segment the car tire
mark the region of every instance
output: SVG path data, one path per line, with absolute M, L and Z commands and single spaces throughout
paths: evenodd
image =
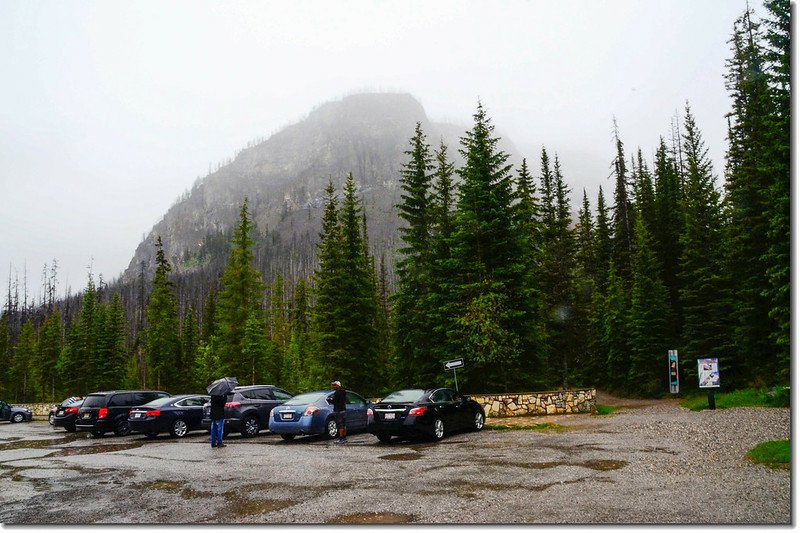
M 286 441 L 290 441 L 294 439 L 296 435 L 294 434 L 280 434 L 281 438 Z
M 129 435 L 131 431 L 130 426 L 127 420 L 121 419 L 115 424 L 114 431 L 115 436 L 125 436 Z
M 441 419 L 437 417 L 434 421 L 433 426 L 433 431 L 432 436 L 434 440 L 439 441 L 444 437 L 445 429 L 444 423 Z
M 176 419 L 172 425 L 170 432 L 171 436 L 179 438 L 182 438 L 186 436 L 188 432 L 188 425 L 185 420 L 181 419 Z
M 53 413 L 49 413 L 48 417 L 48 421 L 49 425 L 53 426 L 54 424 L 54 415 Z
M 24 421 L 25 417 L 22 413 L 17 413 L 12 417 L 11 422 L 14 423 L 19 423 Z
M 385 443 L 386 444 L 390 442 L 392 438 L 393 437 L 389 434 L 383 433 L 379 433 L 375 435 L 381 443 Z
M 479 411 L 476 411 L 473 422 L 473 430 L 478 431 L 482 430 L 485 423 L 485 417 L 483 413 Z
M 338 425 L 333 417 L 331 417 L 326 420 L 325 424 L 325 428 L 324 437 L 331 439 L 338 437 Z
M 242 420 L 242 428 L 241 432 L 244 437 L 251 438 L 257 436 L 260 430 L 259 423 L 257 417 L 251 415 Z
M 95 438 L 99 438 L 103 436 L 104 435 L 104 431 L 102 430 L 91 430 L 90 433 L 91 436 Z

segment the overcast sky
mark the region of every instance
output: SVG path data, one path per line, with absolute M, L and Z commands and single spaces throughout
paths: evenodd
M 0 5 L 0 243 L 0 281 L 26 268 L 30 292 L 38 293 L 42 267 L 56 257 L 60 266 L 60 294 L 69 284 L 75 292 L 85 287 L 88 264 L 107 281 L 117 277 L 127 266 L 138 243 L 182 192 L 207 173 L 210 165 L 231 156 L 248 142 L 303 118 L 315 105 L 356 92 L 372 90 L 409 92 L 422 102 L 430 118 L 469 125 L 479 98 L 499 131 L 510 139 L 537 169 L 541 145 L 559 153 L 566 181 L 578 192 L 602 182 L 608 200 L 614 187 L 607 178 L 613 153 L 612 120 L 615 115 L 627 152 L 641 146 L 650 161 L 660 136 L 669 136 L 671 119 L 689 99 L 721 182 L 727 112 L 730 106 L 723 79 L 733 21 L 745 8 L 745 0 L 531 1 L 274 2 L 256 1 L 70 1 L 1 0 Z

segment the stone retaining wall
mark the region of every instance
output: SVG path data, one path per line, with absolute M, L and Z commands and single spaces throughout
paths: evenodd
M 585 413 L 591 413 L 596 411 L 596 388 L 585 389 L 543 392 L 533 392 L 475 395 L 469 396 L 482 405 L 487 417 L 501 417 Z
M 53 406 L 59 404 L 41 403 L 17 403 L 9 402 L 11 406 L 27 408 L 32 411 L 34 417 L 42 417 L 47 418 L 49 414 L 50 410 Z

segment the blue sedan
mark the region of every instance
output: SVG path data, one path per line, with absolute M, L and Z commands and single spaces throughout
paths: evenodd
M 141 406 L 135 407 L 130 410 L 128 421 L 131 431 L 144 433 L 148 437 L 154 437 L 163 432 L 168 432 L 172 437 L 184 438 L 189 431 L 202 429 L 201 425 L 203 413 L 203 405 L 210 400 L 210 396 L 192 394 L 160 398 Z
M 297 395 L 272 410 L 269 422 L 269 428 L 270 432 L 281 435 L 283 439 L 290 440 L 299 435 L 323 435 L 330 439 L 337 436 L 338 430 L 331 401 L 334 390 L 326 390 Z M 346 394 L 346 422 L 348 433 L 352 433 L 367 430 L 371 422 L 372 412 L 372 403 L 357 394 L 349 391 Z

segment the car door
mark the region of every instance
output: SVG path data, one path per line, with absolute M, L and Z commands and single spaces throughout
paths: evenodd
M 6 402 L 2 401 L 0 401 L 0 420 L 10 420 L 10 407 Z
M 203 415 L 203 407 L 206 402 L 211 400 L 209 396 L 197 396 L 187 398 L 181 402 L 184 406 L 187 423 L 190 429 L 200 428 Z
M 439 389 L 430 394 L 430 401 L 434 404 L 434 408 L 444 423 L 446 431 L 450 431 L 457 428 L 461 428 L 462 424 L 456 404 L 453 401 L 453 391 L 449 389 Z
M 367 401 L 359 395 L 348 390 L 346 393 L 346 422 L 348 429 L 357 430 L 366 428 L 367 423 Z
M 458 418 L 459 427 L 464 428 L 472 428 L 474 423 L 474 413 L 471 405 L 466 397 L 457 392 L 453 391 L 452 398 L 457 418 Z

